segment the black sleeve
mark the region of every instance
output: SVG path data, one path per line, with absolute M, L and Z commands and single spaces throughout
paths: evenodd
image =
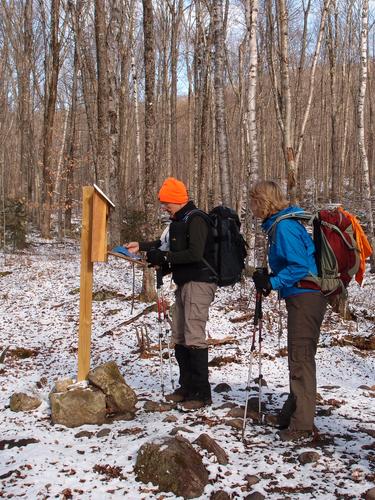
M 208 232 L 208 223 L 201 216 L 195 215 L 189 223 L 188 234 L 188 249 L 177 252 L 168 252 L 168 261 L 172 264 L 185 264 L 202 261 L 204 253 Z
M 153 248 L 159 248 L 161 245 L 161 241 L 160 239 L 158 240 L 147 242 L 139 242 L 139 250 L 142 251 L 147 251 Z

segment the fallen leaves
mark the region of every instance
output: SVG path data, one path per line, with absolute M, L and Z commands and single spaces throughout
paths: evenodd
M 109 480 L 113 478 L 118 478 L 124 480 L 125 478 L 120 467 L 116 466 L 112 466 L 108 464 L 97 464 L 93 467 L 93 471 L 103 476 L 102 480 Z

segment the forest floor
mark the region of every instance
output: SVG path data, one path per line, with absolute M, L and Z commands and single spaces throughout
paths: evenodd
M 135 328 L 143 325 L 153 345 L 158 343 L 158 326 L 156 312 L 147 313 L 127 326 L 122 324 L 148 306 L 136 300 L 131 312 L 132 270 L 130 263 L 110 257 L 108 264 L 95 264 L 91 367 L 113 359 L 139 398 L 135 420 L 119 421 L 104 426 L 109 430 L 98 435 L 103 426 L 86 426 L 76 429 L 51 424 L 49 396 L 56 379 L 77 376 L 77 338 L 79 314 L 79 245 L 73 240 L 62 243 L 34 239 L 25 252 L 0 254 L 0 352 L 9 347 L 0 369 L 0 498 L 153 499 L 176 498 L 174 494 L 161 492 L 150 483 L 146 485 L 136 480 L 134 468 L 138 450 L 145 442 L 177 432 L 187 438 L 199 452 L 209 473 L 209 482 L 200 498 L 209 499 L 215 491 L 224 490 L 233 498 L 244 498 L 251 493 L 258 492 L 268 499 L 359 499 L 373 486 L 375 475 L 375 275 L 369 276 L 362 289 L 355 283 L 350 286 L 350 306 L 356 320 L 344 321 L 329 308 L 325 317 L 317 355 L 318 399 L 316 423 L 319 433 L 316 440 L 307 445 L 285 443 L 278 440 L 276 428 L 248 421 L 244 442 L 228 413 L 231 407 L 244 405 L 252 330 L 253 293 L 251 282 L 219 290 L 211 309 L 207 330 L 213 344 L 210 348 L 210 377 L 212 388 L 225 381 L 232 389 L 226 393 L 213 392 L 213 406 L 190 413 L 173 410 L 166 413 L 146 412 L 143 407 L 147 399 L 161 401 L 158 351 L 141 357 Z M 281 346 L 278 341 L 279 317 L 277 297 L 273 292 L 264 302 L 263 375 L 267 383 L 262 395 L 269 413 L 280 407 L 288 392 L 288 373 L 285 352 L 286 336 L 286 313 L 281 304 L 282 327 Z M 43 399 L 42 406 L 31 412 L 11 412 L 8 399 L 15 392 L 25 392 Z M 224 449 L 230 459 L 227 465 L 218 464 L 216 457 L 193 443 L 201 433 L 207 433 Z M 301 465 L 299 457 L 304 451 L 315 451 L 320 455 L 316 462 Z M 107 465 L 121 472 L 117 478 L 105 473 Z M 172 286 L 169 281 L 164 286 L 165 294 L 172 299 Z M 136 272 L 136 293 L 140 292 L 141 276 Z M 248 476 L 256 476 L 260 481 L 251 486 Z M 177 366 L 173 359 L 173 378 L 178 379 Z M 251 398 L 258 395 L 256 384 L 252 384 Z M 88 431 L 81 438 L 76 435 L 82 430 Z

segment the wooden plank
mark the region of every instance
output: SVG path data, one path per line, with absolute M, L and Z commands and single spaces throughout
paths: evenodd
M 109 208 L 106 200 L 105 200 L 94 191 L 92 207 L 92 225 L 91 248 L 91 262 L 107 262 L 107 221 Z
M 92 207 L 94 187 L 83 187 L 82 221 L 81 242 L 81 261 L 80 284 L 80 308 L 79 329 L 78 352 L 78 370 L 77 381 L 86 380 L 90 367 L 90 352 L 92 320 L 92 300 L 93 278 L 93 263 L 91 259 L 92 218 Z

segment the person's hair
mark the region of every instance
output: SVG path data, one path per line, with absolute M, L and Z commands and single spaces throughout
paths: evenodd
M 261 218 L 264 219 L 277 212 L 289 206 L 289 202 L 282 191 L 280 187 L 276 182 L 263 180 L 265 181 L 258 181 L 250 190 L 250 198 L 252 199 L 258 210 Z

